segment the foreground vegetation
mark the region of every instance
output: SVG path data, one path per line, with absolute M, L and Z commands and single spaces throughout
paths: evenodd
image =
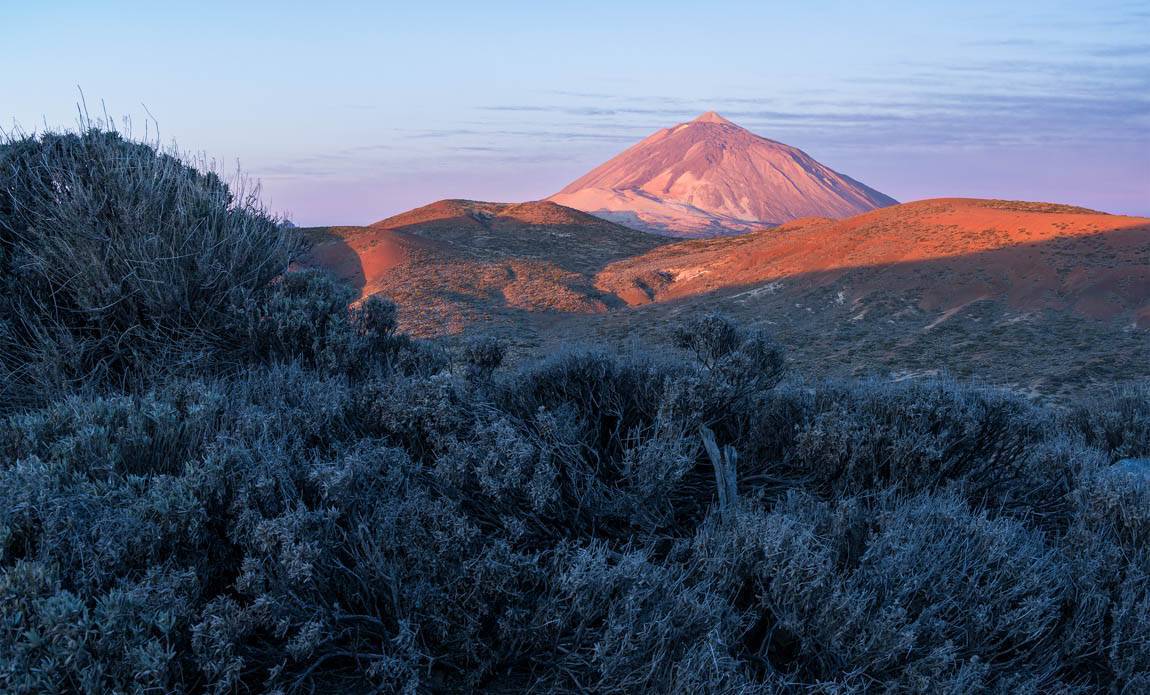
M 783 372 L 779 347 L 718 317 L 702 317 L 680 327 L 675 355 L 566 353 L 514 369 L 502 367 L 502 345 L 480 339 L 453 353 L 396 334 L 394 306 L 375 298 L 349 310 L 350 291 L 314 271 L 284 273 L 296 246 L 251 197 L 235 197 L 221 181 L 110 132 L 15 139 L 0 147 L 0 574 L 0 692 L 111 692 L 733 691 L 1138 692 L 1150 687 L 1150 476 L 1119 459 L 1150 455 L 1150 389 L 1127 389 L 1073 410 L 1054 412 L 1002 393 L 946 382 L 805 382 Z

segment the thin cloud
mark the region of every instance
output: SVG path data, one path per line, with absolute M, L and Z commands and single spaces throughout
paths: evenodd
M 1135 57 L 1150 57 L 1150 45 L 1146 44 L 1128 44 L 1126 45 L 1115 45 L 1098 47 L 1089 50 L 1089 54 L 1100 57 L 1120 58 Z M 1150 13 L 1146 16 L 1150 17 Z

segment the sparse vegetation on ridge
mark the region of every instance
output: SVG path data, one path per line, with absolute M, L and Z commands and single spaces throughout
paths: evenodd
M 1010 395 L 946 381 L 815 382 L 783 373 L 782 347 L 715 315 L 681 323 L 675 354 L 563 352 L 532 364 L 507 368 L 498 342 L 474 341 L 456 353 L 397 334 L 394 306 L 377 298 L 348 309 L 353 291 L 315 271 L 285 273 L 295 243 L 254 202 L 233 198 L 222 182 L 112 133 L 92 132 L 14 139 L 0 146 L 0 361 L 6 389 L 0 431 L 0 692 L 865 692 L 1141 692 L 1150 684 L 1150 477 L 1115 460 L 1150 455 L 1150 388 L 1127 387 L 1120 396 L 1062 413 Z

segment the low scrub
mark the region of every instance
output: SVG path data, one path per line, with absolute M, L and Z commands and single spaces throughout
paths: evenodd
M 203 172 L 148 145 L 127 140 L 116 132 L 90 129 L 80 133 L 52 133 L 37 137 L 19 137 L 0 143 L 0 402 L 29 405 L 73 391 L 104 385 L 125 387 L 210 358 L 237 337 L 233 329 L 237 307 L 282 274 L 296 250 L 296 243 L 260 206 L 253 190 L 236 192 L 215 174 Z
M 0 282 L 17 291 L 2 298 L 7 407 L 0 423 L 0 691 L 9 692 L 832 692 L 1142 692 L 1150 686 L 1150 478 L 1115 460 L 1144 453 L 1150 400 L 1145 390 L 1059 414 L 1003 393 L 951 382 L 808 382 L 784 373 L 780 347 L 715 315 L 682 324 L 657 355 L 563 352 L 531 364 L 505 366 L 503 345 L 478 339 L 455 353 L 396 334 L 394 307 L 379 299 L 349 308 L 350 292 L 322 274 L 285 272 L 293 244 L 261 211 L 236 203 L 222 183 L 111 133 L 94 132 L 14 141 L 0 147 Z

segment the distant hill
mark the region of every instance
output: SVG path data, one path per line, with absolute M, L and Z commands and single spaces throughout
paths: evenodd
M 458 333 L 477 324 L 512 334 L 522 322 L 524 313 L 569 313 L 602 312 L 623 302 L 594 288 L 594 276 L 610 262 L 643 254 L 669 240 L 641 232 L 547 201 L 511 204 L 445 199 L 363 227 L 317 228 L 306 230 L 313 244 L 306 263 L 327 267 L 359 289 L 362 296 L 381 293 L 399 302 L 404 329 L 422 337 Z
M 809 216 L 841 218 L 897 203 L 893 199 L 825 166 L 798 149 L 751 133 L 711 111 L 690 122 L 662 129 L 567 186 L 549 199 L 639 229 L 675 236 L 711 236 L 742 232 Z
M 520 259 L 544 259 L 567 269 L 580 271 L 597 270 L 605 262 L 651 249 L 665 241 L 653 236 L 550 201 L 535 201 L 523 203 L 498 203 L 451 199 L 439 201 L 386 219 L 369 226 L 373 230 L 391 230 L 453 245 L 458 252 L 489 259 L 512 257 Z
M 905 204 L 838 221 L 812 217 L 739 237 L 669 245 L 610 266 L 599 276 L 599 285 L 633 305 L 697 295 L 725 288 L 780 282 L 793 289 L 836 284 L 844 291 L 844 300 L 864 313 L 869 295 L 878 292 L 899 292 L 914 296 L 920 309 L 950 312 L 982 299 L 1000 299 L 1019 311 L 1066 310 L 1091 319 L 1123 316 L 1141 328 L 1150 328 L 1150 236 L 1147 219 L 1116 216 L 1070 206 L 966 199 L 938 199 Z M 917 272 L 927 266 L 931 274 Z
M 382 293 L 398 301 L 404 327 L 424 337 L 486 331 L 504 336 L 520 355 L 574 341 L 599 345 L 658 344 L 677 320 L 692 314 L 717 310 L 774 333 L 805 373 L 844 374 L 887 373 L 911 375 L 947 371 L 1048 394 L 1072 391 L 1099 381 L 1150 376 L 1150 221 L 1053 204 L 940 198 L 889 207 L 842 220 L 807 218 L 735 237 L 678 241 L 638 232 L 550 202 L 512 204 L 442 201 L 366 227 L 308 230 L 315 241 L 311 262 L 333 268 L 367 294 Z
M 812 217 L 739 237 L 679 242 L 609 265 L 596 279 L 596 287 L 639 309 L 621 312 L 590 328 L 600 341 L 606 332 L 621 341 L 686 313 L 718 310 L 775 333 L 809 373 L 931 373 L 942 370 L 1051 394 L 1092 383 L 1150 376 L 1150 219 L 1105 214 L 1070 206 L 990 200 L 935 199 L 899 205 L 839 221 Z

